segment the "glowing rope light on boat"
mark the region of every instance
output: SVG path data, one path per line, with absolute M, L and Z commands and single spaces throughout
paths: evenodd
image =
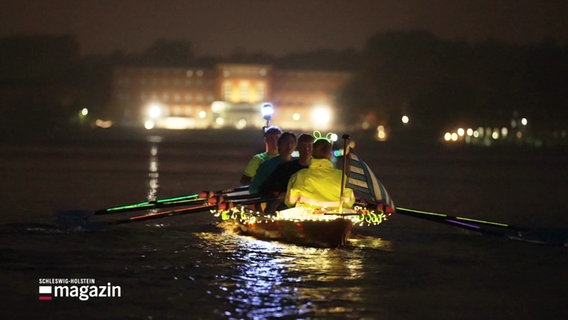
M 331 212 L 323 214 L 316 214 L 313 209 L 298 207 L 288 209 L 277 212 L 277 216 L 266 216 L 259 212 L 241 206 L 232 208 L 225 210 L 211 210 L 216 216 L 220 216 L 223 221 L 233 220 L 245 224 L 249 224 L 268 223 L 280 221 L 305 222 L 309 221 L 314 222 L 332 222 L 338 219 L 348 219 L 355 225 L 378 225 L 387 220 L 390 214 L 383 212 L 377 212 L 373 210 L 369 210 L 363 207 L 356 206 L 352 209 L 345 209 L 343 214 Z

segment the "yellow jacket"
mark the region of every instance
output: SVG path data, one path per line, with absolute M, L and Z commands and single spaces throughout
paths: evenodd
M 334 168 L 332 162 L 327 159 L 312 159 L 309 168 L 303 169 L 292 175 L 288 183 L 287 192 L 285 200 L 286 205 L 290 207 L 297 205 L 322 208 L 339 208 L 341 189 L 342 171 Z M 342 207 L 349 208 L 353 205 L 355 200 L 353 192 L 351 189 L 345 187 L 343 195 L 344 202 Z M 344 183 L 348 180 L 345 176 Z

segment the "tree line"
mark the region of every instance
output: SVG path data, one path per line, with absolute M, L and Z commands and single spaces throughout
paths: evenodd
M 507 126 L 516 114 L 530 119 L 534 130 L 549 132 L 566 128 L 567 113 L 567 96 L 564 92 L 567 84 L 568 66 L 568 47 L 547 43 L 535 45 L 511 45 L 492 40 L 473 44 L 462 41 L 443 41 L 425 31 L 378 33 L 368 40 L 362 54 L 362 62 L 355 77 L 342 92 L 342 102 L 352 114 L 359 116 L 373 116 L 380 122 L 392 124 L 399 123 L 402 115 L 407 114 L 416 127 L 423 129 L 441 130 L 450 126 L 470 125 Z

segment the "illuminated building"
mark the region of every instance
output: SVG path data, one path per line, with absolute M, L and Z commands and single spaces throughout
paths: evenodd
M 115 113 L 122 118 L 123 124 L 137 126 L 153 121 L 155 127 L 184 128 L 194 128 L 207 127 L 209 122 L 211 104 L 214 100 L 216 75 L 214 70 L 204 69 L 174 68 L 117 68 L 113 76 L 113 94 L 111 107 Z
M 213 68 L 168 68 L 138 67 L 118 68 L 114 71 L 112 84 L 113 92 L 110 108 L 115 117 L 121 119 L 122 125 L 141 126 L 148 128 L 190 129 L 195 128 L 235 128 L 260 127 L 265 124 L 260 112 L 263 103 L 269 102 L 275 105 L 273 122 L 288 129 L 327 129 L 333 120 L 334 98 L 337 91 L 349 78 L 351 74 L 344 72 L 293 70 L 279 70 L 270 65 L 254 64 L 218 64 Z

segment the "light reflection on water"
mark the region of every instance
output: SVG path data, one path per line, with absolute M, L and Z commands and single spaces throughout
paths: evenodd
M 224 316 L 254 318 L 297 316 L 338 315 L 357 311 L 364 304 L 365 250 L 356 246 L 339 249 L 324 249 L 303 247 L 275 242 L 261 241 L 250 237 L 238 236 L 225 233 L 200 233 L 196 235 L 207 245 L 206 250 L 213 252 L 219 257 L 229 263 L 225 266 L 231 270 L 217 275 L 211 286 L 218 292 L 217 297 L 230 304 L 222 312 Z
M 148 136 L 148 142 L 150 142 L 150 152 L 148 172 L 148 188 L 147 201 L 153 201 L 157 200 L 158 195 L 159 183 L 158 160 L 158 146 L 162 139 L 156 136 Z

